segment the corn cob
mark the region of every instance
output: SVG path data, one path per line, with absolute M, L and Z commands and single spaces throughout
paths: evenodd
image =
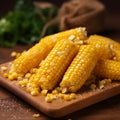
M 116 49 L 120 49 L 120 44 L 117 42 L 112 40 L 112 39 L 105 37 L 97 35 L 92 35 L 88 38 L 87 43 L 89 44 L 97 46 L 101 48 L 101 50 L 99 54 L 101 55 L 101 59 L 107 59 L 108 57 L 108 59 L 113 57 L 113 50 Z
M 82 41 L 87 39 L 87 33 L 85 28 L 83 27 L 80 27 L 72 29 L 66 31 L 60 32 L 53 35 L 50 35 L 43 38 L 43 40 L 50 39 L 48 40 L 52 40 L 56 42 L 59 40 L 64 39 L 72 40 L 73 41 L 77 41 L 75 42 L 82 40 Z
M 55 84 L 58 84 L 62 77 L 65 71 L 71 62 L 73 58 L 77 53 L 78 52 L 78 48 L 72 41 L 61 39 L 63 40 L 58 41 L 54 47 L 43 62 L 41 62 L 40 67 L 37 72 L 33 79 L 39 81 L 39 84 L 42 89 L 51 90 L 57 85 Z
M 69 30 L 62 32 L 52 35 L 42 38 L 38 44 L 37 44 L 27 51 L 21 54 L 21 56 L 14 60 L 13 64 L 11 68 L 11 71 L 15 71 L 15 72 L 24 74 L 28 72 L 32 68 L 37 67 L 42 60 L 45 59 L 45 58 L 54 46 L 56 43 L 58 41 L 62 39 L 68 39 L 74 41 L 74 40 L 77 41 L 86 39 L 86 33 L 85 28 L 80 27 L 78 28 L 77 28 Z
M 97 56 L 98 50 L 97 48 L 91 45 L 82 45 L 80 48 L 79 52 L 72 62 L 70 66 L 68 68 L 60 84 L 60 85 L 63 90 L 63 92 L 75 92 L 79 90 L 83 85 L 87 79 L 88 79 L 90 75 L 93 70 L 94 66 L 95 66 L 97 61 L 99 57 Z
M 47 56 L 49 52 L 52 48 L 52 46 L 55 44 L 51 41 L 48 40 L 40 42 L 27 51 L 22 53 L 21 56 L 14 60 L 11 70 L 12 70 L 18 73 L 22 73 L 24 74 L 28 72 L 29 70 L 30 72 L 30 69 L 38 66 L 41 61 L 42 60 Z
M 94 73 L 98 76 L 104 78 L 106 78 L 114 80 L 120 80 L 120 62 L 112 60 L 100 60 L 97 64 L 94 70 Z

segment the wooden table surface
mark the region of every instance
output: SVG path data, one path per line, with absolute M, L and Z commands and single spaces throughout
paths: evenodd
M 33 107 L 7 90 L 1 86 L 0 87 L 0 120 L 66 120 L 70 119 L 75 120 L 114 120 L 120 120 L 120 95 L 118 95 L 91 106 L 73 113 L 62 118 L 56 118 L 58 119 L 51 118 L 45 115 Z M 114 12 L 116 13 L 110 13 L 107 15 L 106 24 L 104 32 L 100 33 L 101 34 L 109 37 L 118 41 L 120 41 L 120 17 L 119 12 Z M 31 46 L 24 46 L 18 45 L 13 48 L 6 48 L 0 47 L 0 64 L 12 60 L 10 53 L 13 51 L 21 51 L 29 48 Z M 39 113 L 41 114 L 41 117 L 37 118 L 34 118 L 32 114 Z

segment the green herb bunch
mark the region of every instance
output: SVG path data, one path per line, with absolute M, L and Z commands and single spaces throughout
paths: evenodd
M 33 4 L 33 0 L 17 0 L 15 7 L 13 11 L 8 12 L 8 14 L 3 17 L 0 21 L 0 46 L 11 47 L 17 44 L 17 43 L 22 44 L 32 45 L 39 41 L 41 37 L 41 35 L 40 35 L 45 24 L 52 19 L 57 15 L 58 9 L 54 6 L 49 7 L 45 8 L 36 8 Z M 58 28 L 59 27 L 55 26 L 47 29 L 46 35 L 51 34 L 57 32 L 58 32 Z

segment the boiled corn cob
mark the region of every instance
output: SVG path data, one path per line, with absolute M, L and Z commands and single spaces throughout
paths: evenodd
M 61 88 L 62 88 L 63 92 L 75 92 L 79 90 L 83 85 L 85 82 L 89 77 L 94 68 L 99 57 L 97 56 L 98 50 L 97 48 L 91 45 L 82 45 L 80 48 L 79 52 L 72 62 L 71 64 L 68 68 L 60 84 Z
M 14 60 L 12 65 L 11 67 L 11 71 L 18 72 L 16 73 L 24 74 L 31 70 L 33 68 L 37 67 L 41 61 L 45 58 L 53 47 L 55 43 L 52 41 L 47 39 L 44 41 L 43 39 L 42 41 L 38 43 L 30 49 L 27 51 L 22 53 L 21 56 Z
M 98 76 L 104 78 L 106 78 L 114 80 L 120 80 L 120 62 L 112 60 L 100 60 L 97 64 L 94 70 L 94 73 Z
M 92 35 L 88 38 L 87 42 L 88 44 L 97 46 L 101 48 L 101 51 L 98 53 L 101 55 L 101 59 L 109 59 L 113 57 L 113 50 L 116 49 L 120 49 L 120 44 L 117 42 L 113 40 L 112 40 L 109 38 L 98 35 Z
M 42 38 L 40 42 L 27 51 L 21 54 L 21 56 L 19 58 L 15 59 L 11 68 L 11 71 L 14 71 L 18 73 L 22 73 L 24 74 L 31 70 L 30 69 L 38 66 L 41 61 L 45 58 L 54 46 L 56 43 L 58 41 L 62 39 L 68 39 L 74 41 L 74 40 L 77 41 L 86 39 L 87 35 L 86 30 L 85 32 L 85 28 L 84 28 L 81 27 L 77 28 L 69 30 L 62 32 L 52 35 Z
M 80 27 L 72 29 L 57 33 L 56 34 L 47 36 L 43 38 L 43 40 L 50 39 L 48 40 L 52 40 L 56 42 L 59 41 L 57 40 L 66 39 L 71 40 L 76 42 L 82 40 L 82 41 L 87 39 L 87 35 L 86 28 L 82 27 Z
M 72 41 L 61 39 L 63 40 L 58 41 L 54 47 L 43 62 L 41 62 L 40 67 L 37 72 L 33 79 L 39 81 L 39 84 L 42 89 L 51 90 L 57 85 L 55 84 L 58 84 L 62 77 L 65 71 L 71 62 L 73 58 L 77 53 L 78 52 L 78 48 Z

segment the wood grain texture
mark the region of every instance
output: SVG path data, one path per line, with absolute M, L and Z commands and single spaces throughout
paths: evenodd
M 81 90 L 76 96 L 76 99 L 70 101 L 66 101 L 62 99 L 59 98 L 55 100 L 51 103 L 46 103 L 45 101 L 45 97 L 43 95 L 33 96 L 26 92 L 23 88 L 19 87 L 18 82 L 19 81 L 10 81 L 4 78 L 3 76 L 3 72 L 1 70 L 0 73 L 0 85 L 1 85 L 7 89 L 12 92 L 17 96 L 18 96 L 30 104 L 34 107 L 41 111 L 47 115 L 53 117 L 61 117 L 71 113 L 89 106 L 93 104 L 97 103 L 110 97 L 115 96 L 115 95 L 120 94 L 120 82 L 113 82 L 113 83 L 108 85 L 103 89 L 95 89 L 97 90 L 85 89 Z M 0 67 L 3 66 L 7 66 L 9 69 L 9 63 L 5 63 L 7 64 L 2 64 Z

